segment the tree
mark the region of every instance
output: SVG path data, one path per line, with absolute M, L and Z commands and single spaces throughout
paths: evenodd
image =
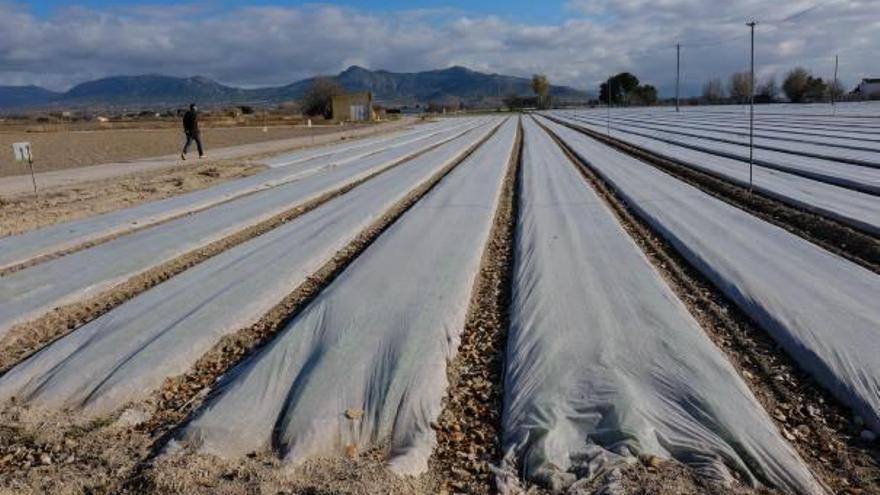
M 639 86 L 639 79 L 631 73 L 623 72 L 611 77 L 609 81 L 605 82 L 600 85 L 600 101 L 604 103 L 608 102 L 608 85 L 610 82 L 611 88 L 611 100 L 612 104 L 618 104 L 628 100 L 628 95 Z
M 536 74 L 532 76 L 531 87 L 537 98 L 539 108 L 548 108 L 550 101 L 550 84 L 546 76 L 542 74 Z
M 751 76 L 749 72 L 738 72 L 731 75 L 729 86 L 729 94 L 734 100 L 740 103 L 744 103 L 749 101 L 751 96 Z
M 775 77 L 771 76 L 756 88 L 756 102 L 761 103 L 771 103 L 776 101 L 779 93 L 779 89 Z
M 313 81 L 309 90 L 303 98 L 302 105 L 302 110 L 305 115 L 312 116 L 322 115 L 326 119 L 332 118 L 332 97 L 345 94 L 345 91 L 341 84 L 335 80 L 330 78 L 317 78 Z
M 799 103 L 804 101 L 807 93 L 811 77 L 810 73 L 805 69 L 801 67 L 797 67 L 789 72 L 785 78 L 782 87 L 784 92 L 790 101 L 794 103 Z
M 814 102 L 824 101 L 828 93 L 828 85 L 820 78 L 809 77 L 808 80 L 805 98 L 807 101 Z
M 828 89 L 829 97 L 833 97 L 834 101 L 840 101 L 844 96 L 846 91 L 843 85 L 838 78 L 837 79 L 828 84 Z
M 537 97 L 530 97 L 520 96 L 514 93 L 512 93 L 503 99 L 504 104 L 509 110 L 513 111 L 520 110 L 524 108 L 535 107 L 537 106 Z
M 704 100 L 709 103 L 719 103 L 725 96 L 723 86 L 720 78 L 712 78 L 703 85 L 702 95 Z
M 646 84 L 638 86 L 631 91 L 630 96 L 630 102 L 637 105 L 654 105 L 657 101 L 657 89 L 651 85 Z

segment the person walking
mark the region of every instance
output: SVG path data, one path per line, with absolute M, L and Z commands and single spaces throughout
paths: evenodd
M 181 154 L 181 159 L 186 161 L 186 155 L 192 142 L 195 141 L 199 154 L 199 158 L 203 158 L 204 156 L 203 146 L 201 140 L 198 122 L 197 106 L 193 103 L 183 117 L 183 126 L 186 137 L 186 141 Z

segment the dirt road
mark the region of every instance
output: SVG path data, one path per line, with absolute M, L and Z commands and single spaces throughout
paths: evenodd
M 345 127 L 343 131 L 333 127 L 329 133 L 315 128 L 316 134 L 234 146 L 213 150 L 208 160 L 180 162 L 176 155 L 116 163 L 109 163 L 37 173 L 36 180 L 41 194 L 36 202 L 33 197 L 31 179 L 29 175 L 3 177 L 6 164 L 0 158 L 0 236 L 12 235 L 48 225 L 77 219 L 165 198 L 254 174 L 264 168 L 259 162 L 262 158 L 289 150 L 393 131 L 412 124 L 412 120 L 403 120 L 372 126 Z M 166 130 L 148 130 L 141 133 L 138 139 L 144 140 L 153 133 Z M 126 132 L 135 137 L 135 131 L 98 131 L 94 132 Z M 8 137 L 0 132 L 0 146 Z M 62 139 L 61 133 L 51 133 Z M 236 129 L 219 129 L 224 132 Z

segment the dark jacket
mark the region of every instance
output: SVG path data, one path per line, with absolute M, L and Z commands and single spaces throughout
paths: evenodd
M 183 120 L 183 125 L 184 129 L 187 134 L 196 134 L 199 132 L 198 123 L 198 119 L 197 112 L 192 110 L 188 110 L 184 115 Z

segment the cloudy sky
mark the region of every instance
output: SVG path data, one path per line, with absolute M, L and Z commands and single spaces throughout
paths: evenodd
M 675 43 L 682 43 L 683 92 L 697 94 L 707 78 L 720 77 L 726 81 L 731 72 L 748 69 L 748 19 L 757 19 L 756 52 L 758 74 L 762 79 L 800 65 L 827 79 L 832 75 L 835 53 L 840 55 L 840 77 L 849 89 L 863 77 L 880 77 L 880 0 L 572 0 L 558 1 L 372 0 L 315 3 L 286 0 L 245 1 L 233 0 L 126 0 L 0 0 L 0 85 L 35 84 L 62 91 L 79 82 L 109 75 L 157 73 L 180 76 L 203 75 L 227 84 L 250 87 L 285 84 L 310 75 L 335 73 L 353 64 L 396 71 L 415 71 L 461 65 L 477 70 L 527 76 L 537 72 L 546 73 L 553 82 L 592 90 L 609 74 L 629 69 L 667 95 L 673 92 L 675 76 Z

